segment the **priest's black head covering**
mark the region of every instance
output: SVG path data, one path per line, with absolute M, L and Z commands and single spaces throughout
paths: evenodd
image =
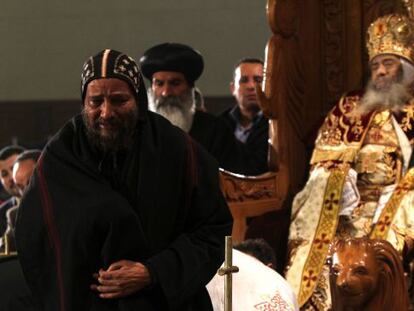
M 87 87 L 92 80 L 106 78 L 117 78 L 126 82 L 134 93 L 137 100 L 140 111 L 146 110 L 148 105 L 148 101 L 145 87 L 140 69 L 134 59 L 123 53 L 115 50 L 105 49 L 97 54 L 88 58 L 88 60 L 84 63 L 81 78 L 81 88 L 82 100 L 84 100 Z
M 177 43 L 164 43 L 155 46 L 147 50 L 141 58 L 140 63 L 143 75 L 148 79 L 151 80 L 154 73 L 160 71 L 174 71 L 183 73 L 186 78 L 188 83 L 193 86 L 195 81 L 200 77 L 204 67 L 203 59 L 200 53 L 194 49 L 186 45 Z

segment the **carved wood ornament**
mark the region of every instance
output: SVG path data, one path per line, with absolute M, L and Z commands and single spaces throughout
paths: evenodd
M 257 90 L 260 103 L 265 116 L 270 119 L 269 148 L 269 172 L 260 176 L 250 177 L 236 175 L 229 172 L 221 171 L 221 183 L 225 197 L 228 202 L 234 219 L 233 236 L 235 243 L 243 241 L 247 230 L 246 218 L 263 215 L 269 212 L 283 209 L 283 204 L 291 187 L 289 175 L 289 166 L 294 158 L 288 147 L 294 138 L 289 135 L 292 131 L 289 119 L 285 101 L 287 97 L 291 98 L 292 105 L 298 104 L 297 94 L 301 94 L 300 85 L 302 85 L 301 76 L 288 69 L 289 63 L 301 68 L 298 62 L 301 58 L 296 58 L 289 52 L 297 43 L 295 36 L 297 32 L 298 24 L 296 11 L 299 4 L 295 1 L 267 0 L 267 17 L 273 35 L 269 40 L 266 48 L 263 90 L 259 86 Z M 284 84 L 297 85 L 300 89 L 294 93 L 285 93 L 289 88 L 284 87 Z M 301 162 L 297 160 L 296 164 Z
M 328 261 L 330 266 L 330 282 L 332 301 L 332 310 L 343 311 L 355 311 L 359 310 L 374 311 L 382 311 L 393 310 L 404 311 L 408 310 L 409 303 L 403 267 L 398 253 L 390 243 L 384 240 L 372 240 L 365 238 L 350 238 L 352 239 L 340 240 L 335 241 L 331 247 L 331 253 Z

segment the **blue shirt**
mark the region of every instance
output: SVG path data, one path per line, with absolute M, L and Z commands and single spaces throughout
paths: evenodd
M 231 117 L 235 122 L 236 124 L 234 132 L 235 137 L 240 141 L 243 143 L 246 143 L 249 136 L 255 126 L 256 126 L 263 116 L 263 112 L 259 111 L 254 118 L 253 118 L 251 123 L 246 127 L 242 126 L 240 121 L 241 119 L 240 107 L 236 106 L 232 109 L 231 109 L 229 113 Z

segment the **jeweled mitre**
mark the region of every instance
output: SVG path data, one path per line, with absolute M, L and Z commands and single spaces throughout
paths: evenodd
M 414 23 L 408 16 L 393 14 L 385 16 L 379 18 L 368 27 L 366 42 L 370 61 L 379 54 L 393 54 L 404 58 L 414 64 Z

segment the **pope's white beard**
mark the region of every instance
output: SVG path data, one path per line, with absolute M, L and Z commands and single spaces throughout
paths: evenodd
M 158 113 L 170 121 L 174 125 L 180 128 L 188 133 L 191 128 L 194 116 L 195 110 L 194 100 L 192 95 L 192 91 L 187 92 L 181 96 L 156 97 L 151 89 L 149 89 L 148 92 L 149 109 L 154 112 Z
M 398 81 L 390 82 L 388 86 L 383 89 L 378 89 L 372 80 L 370 80 L 367 86 L 366 91 L 362 99 L 361 104 L 357 110 L 358 113 L 365 114 L 371 111 L 376 110 L 391 110 L 395 112 L 401 110 L 404 106 L 412 97 L 407 88 L 402 82 Z

